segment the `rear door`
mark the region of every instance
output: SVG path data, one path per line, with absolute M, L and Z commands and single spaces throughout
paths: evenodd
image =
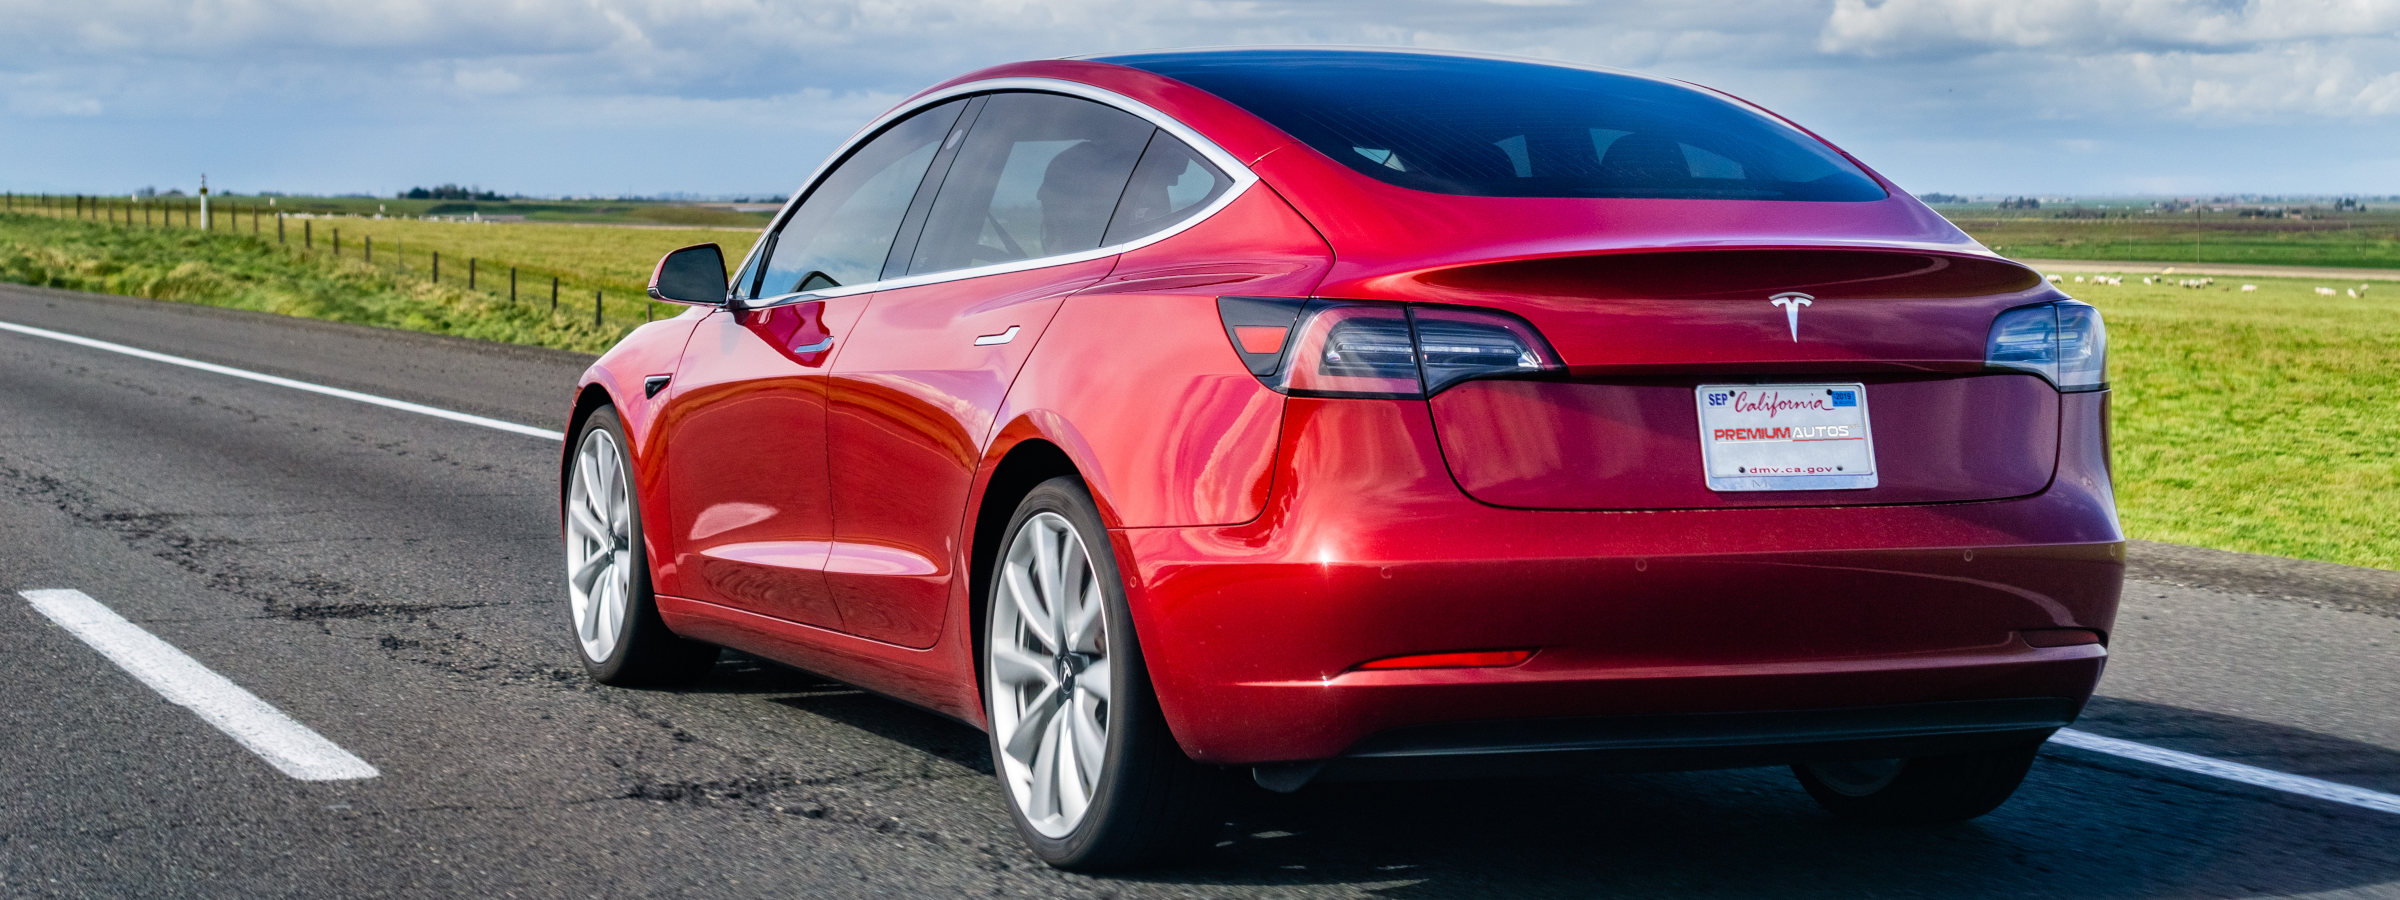
M 968 102 L 961 100 L 919 112 L 865 143 L 819 181 L 762 250 L 761 275 L 746 269 L 737 291 L 761 308 L 713 312 L 697 327 L 676 374 L 664 416 L 672 557 L 670 589 L 700 600 L 830 629 L 843 627 L 821 572 L 833 538 L 825 439 L 827 372 L 872 295 L 839 295 L 843 287 L 876 281 L 911 201 L 938 173 L 946 140 Z
M 914 239 L 905 230 L 884 270 L 885 277 L 961 276 L 878 293 L 833 367 L 828 425 L 835 536 L 825 570 L 829 586 L 851 633 L 910 647 L 929 647 L 937 637 L 963 561 L 961 538 L 968 488 L 1008 386 L 1065 296 L 1100 280 L 1115 261 L 1099 250 L 1133 169 L 1157 129 L 1141 118 L 1094 102 L 1055 94 L 1002 92 L 981 107 Z

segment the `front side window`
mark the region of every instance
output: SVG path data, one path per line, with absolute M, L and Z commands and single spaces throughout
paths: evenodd
M 1000 93 L 981 110 L 942 183 L 906 271 L 918 275 L 1079 252 L 1100 247 L 1128 181 L 1156 129 L 1138 116 L 1086 100 L 1043 93 Z
M 818 183 L 771 240 L 769 261 L 756 296 L 767 297 L 873 282 L 878 278 L 912 197 L 916 194 L 943 140 L 967 101 L 957 100 L 919 112 L 861 146 Z
M 1699 89 L 1627 75 L 1508 60 L 1353 51 L 1261 50 L 1140 55 L 1100 59 L 1176 78 L 1236 104 L 1356 171 L 1392 184 L 1432 192 L 1477 196 L 1872 201 L 1888 196 L 1878 183 L 1826 144 L 1766 114 Z

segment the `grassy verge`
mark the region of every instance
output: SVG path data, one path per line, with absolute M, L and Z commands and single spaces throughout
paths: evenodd
M 2137 538 L 2383 568 L 2400 568 L 2400 418 L 2392 412 L 2400 397 L 2400 290 L 2381 284 L 2355 299 L 2345 293 L 2359 285 L 2318 279 L 2223 278 L 2199 290 L 2140 283 L 2137 271 L 2120 286 L 2068 281 L 2061 287 L 2102 309 L 2110 332 L 2118 499 L 2126 529 Z M 2315 294 L 2318 286 L 2337 289 L 2333 297 Z
M 1950 211 L 1954 224 L 1997 252 L 2013 258 L 2107 260 L 2390 268 L 2400 268 L 2400 214 L 2379 211 L 2342 214 L 2320 219 L 2245 219 L 2228 214 L 2093 219 L 2002 217 Z
M 328 243 L 302 250 L 294 222 L 289 244 L 277 245 L 273 237 L 171 228 L 122 227 L 54 217 L 0 214 L 0 281 L 244 309 L 352 323 L 591 352 L 602 351 L 648 318 L 672 315 L 682 308 L 652 303 L 639 294 L 647 265 L 615 262 L 607 251 L 616 245 L 642 243 L 607 231 L 644 236 L 667 249 L 680 245 L 674 231 L 546 227 L 576 233 L 545 241 L 491 241 L 480 239 L 538 226 L 491 226 L 396 223 L 452 232 L 420 239 L 431 245 L 465 248 L 446 252 L 444 279 L 438 284 L 429 280 L 424 250 L 411 268 L 381 256 L 370 265 L 355 248 L 336 258 Z M 516 251 L 538 263 L 519 275 L 526 288 L 538 277 L 541 291 L 522 290 L 516 303 L 507 298 L 505 277 L 478 280 L 478 290 L 466 289 L 463 253 Z M 549 304 L 548 277 L 560 277 L 562 302 L 555 312 Z M 594 324 L 593 291 L 608 298 L 603 325 Z M 463 254 L 451 271 L 449 253 Z

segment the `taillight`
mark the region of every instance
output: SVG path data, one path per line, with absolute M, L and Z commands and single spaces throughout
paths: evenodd
M 1987 340 L 1987 365 L 2036 373 L 2053 383 L 2061 391 L 2091 391 L 2106 388 L 2106 342 L 2104 325 L 2096 309 L 2080 302 L 2062 301 L 2004 311 L 1995 320 Z
M 1298 396 L 1421 398 L 1474 378 L 1530 376 L 1563 372 L 1564 366 L 1536 330 L 1519 318 L 1492 310 L 1376 302 L 1224 297 L 1218 303 L 1228 336 L 1252 373 L 1272 388 Z

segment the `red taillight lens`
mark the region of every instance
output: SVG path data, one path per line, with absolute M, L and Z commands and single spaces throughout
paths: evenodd
M 1357 668 L 1363 670 L 1487 667 L 1504 667 L 1518 665 L 1529 659 L 1536 651 L 1527 649 L 1452 652 L 1404 656 L 1379 659 L 1360 664 Z
M 1524 376 L 1563 372 L 1565 368 L 1536 330 L 1519 318 L 1493 310 L 1357 301 L 1302 300 L 1286 298 L 1221 297 L 1218 304 L 1228 335 L 1250 371 L 1269 386 L 1295 396 L 1424 398 L 1462 381 L 1478 378 Z
M 1236 342 L 1244 354 L 1280 354 L 1290 329 L 1286 327 L 1264 326 L 1234 326 L 1233 331 Z

